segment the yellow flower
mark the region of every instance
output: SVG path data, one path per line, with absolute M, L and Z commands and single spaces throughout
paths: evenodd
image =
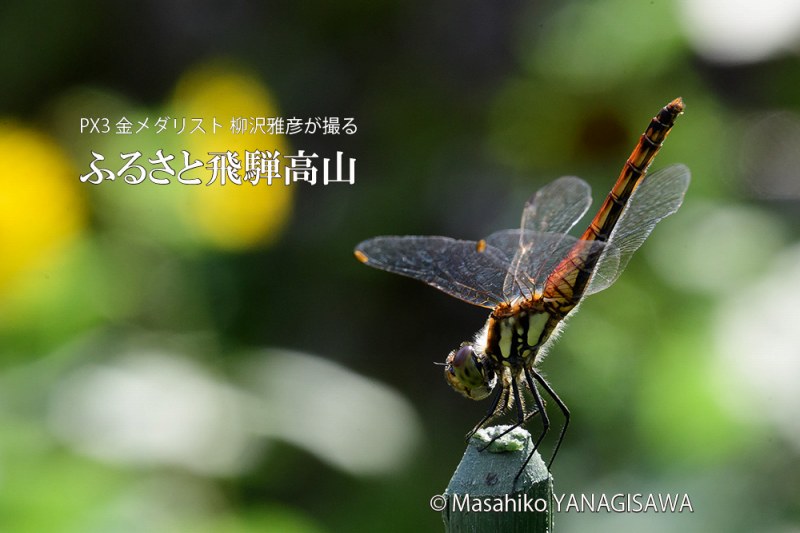
M 254 78 L 227 66 L 214 65 L 199 68 L 184 75 L 176 89 L 173 104 L 175 116 L 187 119 L 187 129 L 191 118 L 202 118 L 206 133 L 185 135 L 186 148 L 194 159 L 200 159 L 206 162 L 212 157 L 209 153 L 230 151 L 238 154 L 243 167 L 239 174 L 244 174 L 245 151 L 278 151 L 284 156 L 289 148 L 282 136 L 246 132 L 237 134 L 231 131 L 231 118 L 272 117 L 280 116 L 266 88 Z M 183 215 L 201 238 L 223 249 L 244 249 L 276 240 L 290 215 L 293 188 L 278 180 L 269 185 L 262 179 L 255 187 L 249 182 L 220 184 L 219 178 L 207 187 L 211 171 L 207 169 L 208 173 L 203 185 L 190 186 L 189 201 L 184 204 Z M 222 126 L 213 133 L 213 120 Z
M 6 122 L 0 122 L 0 153 L 5 154 L 0 169 L 0 259 L 0 294 L 6 294 L 13 282 L 23 275 L 44 267 L 51 261 L 55 260 L 84 228 L 86 224 L 86 213 L 85 202 L 79 188 L 78 173 L 60 147 L 43 134 Z

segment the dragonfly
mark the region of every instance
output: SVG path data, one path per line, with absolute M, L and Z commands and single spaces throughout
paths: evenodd
M 470 400 L 483 400 L 496 391 L 488 411 L 467 435 L 468 441 L 475 432 L 504 415 L 516 413 L 516 422 L 494 438 L 496 439 L 540 414 L 543 428 L 516 478 L 520 475 L 552 426 L 545 405 L 544 393 L 555 402 L 564 418 L 548 467 L 552 466 L 570 422 L 570 411 L 538 368 L 561 328 L 586 296 L 602 291 L 613 284 L 659 221 L 679 210 L 690 181 L 690 169 L 678 163 L 648 175 L 647 170 L 685 106 L 680 97 L 663 107 L 648 125 L 622 169 L 618 179 L 586 229 L 577 237 L 568 234 L 592 205 L 590 186 L 580 178 L 569 176 L 556 179 L 531 196 L 525 204 L 519 228 L 498 231 L 479 241 L 461 240 L 440 236 L 386 236 L 371 238 L 356 245 L 355 257 L 368 266 L 417 279 L 468 303 L 493 310 L 479 333 L 449 353 L 443 366 L 446 383 Z

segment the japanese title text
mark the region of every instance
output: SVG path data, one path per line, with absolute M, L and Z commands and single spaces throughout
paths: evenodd
M 282 155 L 278 150 L 268 151 L 245 151 L 243 161 L 235 151 L 209 152 L 209 160 L 193 159 L 188 151 L 182 149 L 180 158 L 176 161 L 175 155 L 165 154 L 159 148 L 154 156 L 142 158 L 142 152 L 120 153 L 121 164 L 112 166 L 115 170 L 107 168 L 105 155 L 92 151 L 93 160 L 89 165 L 90 171 L 79 176 L 81 182 L 97 185 L 105 181 L 113 181 L 120 177 L 129 185 L 138 185 L 147 180 L 158 185 L 168 185 L 174 180 L 183 185 L 200 185 L 205 182 L 198 176 L 198 169 L 205 169 L 210 176 L 204 185 L 216 184 L 223 186 L 227 184 L 240 185 L 247 182 L 254 186 L 263 181 L 268 185 L 281 183 L 287 186 L 297 182 L 305 182 L 310 185 L 340 183 L 355 184 L 355 158 L 348 158 L 347 168 L 343 170 L 343 152 L 337 151 L 333 166 L 329 158 L 321 158 L 316 153 L 306 154 L 301 149 L 295 155 Z M 146 162 L 154 167 L 145 169 Z
M 143 134 L 151 131 L 156 134 L 168 133 L 196 135 L 213 134 L 224 127 L 215 117 L 210 120 L 202 118 L 161 116 L 151 120 L 151 117 L 131 120 L 124 116 L 119 118 L 99 117 L 80 117 L 80 134 L 99 134 L 132 135 Z M 297 135 L 302 134 L 311 135 L 315 134 L 330 135 L 353 135 L 358 131 L 353 117 L 324 116 L 326 117 L 288 117 L 232 117 L 227 123 L 227 127 L 231 133 L 238 135 Z

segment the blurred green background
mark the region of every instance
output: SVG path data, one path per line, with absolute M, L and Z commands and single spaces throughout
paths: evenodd
M 253 2 L 83 2 L 6 4 L 0 8 L 0 154 L 0 531 L 156 531 L 439 531 L 442 519 L 427 506 L 430 497 L 443 491 L 464 450 L 463 437 L 489 406 L 466 401 L 447 388 L 435 363 L 482 326 L 486 313 L 410 280 L 365 268 L 351 257 L 356 242 L 379 234 L 439 234 L 472 240 L 517 224 L 525 200 L 537 188 L 563 174 L 577 174 L 593 184 L 596 203 L 606 192 L 651 116 L 677 95 L 688 106 L 653 167 L 683 162 L 694 176 L 682 210 L 659 225 L 614 287 L 587 300 L 541 368 L 573 412 L 573 422 L 553 471 L 558 494 L 689 493 L 694 514 L 557 514 L 558 531 L 798 531 L 800 520 L 800 109 L 800 8 L 792 1 L 723 4 L 712 0 L 560 2 Z M 82 182 L 96 151 L 115 161 L 120 152 L 205 153 L 255 148 L 357 158 L 355 184 L 220 187 Z M 81 116 L 133 120 L 159 116 L 219 118 L 225 127 L 214 136 L 80 134 Z M 359 130 L 354 135 L 234 136 L 224 119 L 236 116 L 353 117 Z

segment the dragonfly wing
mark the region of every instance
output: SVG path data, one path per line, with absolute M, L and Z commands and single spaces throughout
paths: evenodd
M 509 301 L 517 297 L 530 298 L 536 290 L 541 290 L 549 274 L 571 253 L 575 254 L 578 249 L 582 257 L 586 259 L 600 255 L 606 247 L 606 243 L 598 241 L 582 241 L 574 237 L 560 233 L 545 233 L 513 229 L 496 232 L 485 239 L 488 244 L 508 255 L 514 254 L 515 268 L 513 275 L 507 275 L 504 284 L 504 294 Z
M 521 229 L 535 233 L 551 233 L 566 234 L 583 216 L 591 204 L 591 188 L 587 183 L 579 178 L 571 176 L 566 176 L 558 179 L 541 188 L 526 202 L 522 217 Z
M 507 295 L 520 291 L 528 298 L 538 285 L 542 284 L 550 266 L 555 266 L 548 261 L 555 256 L 563 256 L 560 252 L 567 232 L 581 219 L 591 204 L 591 187 L 578 177 L 564 176 L 538 190 L 526 203 L 522 217 L 518 246 L 514 254 L 504 286 L 504 290 Z
M 676 212 L 681 205 L 690 181 L 690 171 L 685 165 L 673 165 L 647 176 L 635 190 L 609 238 L 609 244 L 597 264 L 595 271 L 586 291 L 586 295 L 596 293 L 610 286 L 625 268 L 634 252 L 638 249 L 650 234 L 657 223 L 664 218 Z
M 503 286 L 510 262 L 509 257 L 502 250 L 490 245 L 485 241 L 475 242 L 436 236 L 386 236 L 373 238 L 360 243 L 355 250 L 356 257 L 369 266 L 410 277 L 424 282 L 450 295 L 472 304 L 491 308 L 504 301 Z

